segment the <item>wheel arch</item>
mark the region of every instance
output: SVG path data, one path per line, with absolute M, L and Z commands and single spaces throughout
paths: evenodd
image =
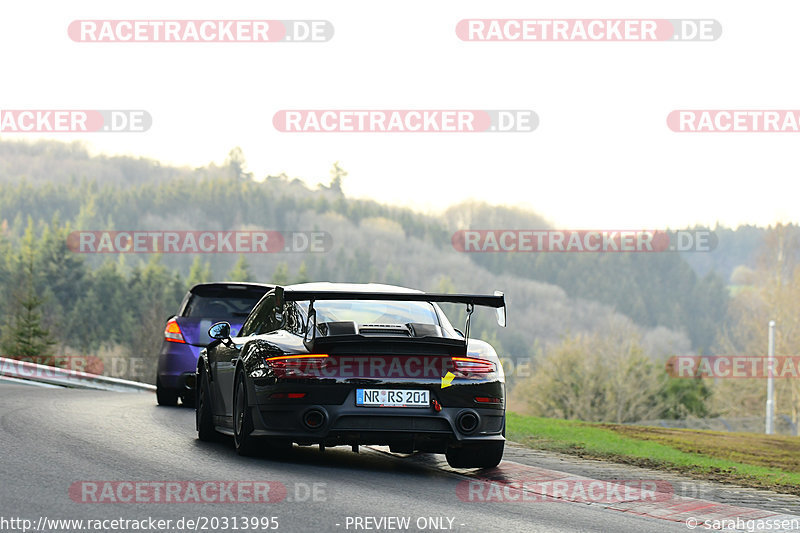
M 208 362 L 208 357 L 204 348 L 200 354 L 198 358 L 196 369 L 196 373 L 198 378 L 203 371 L 208 375 L 210 380 L 214 378 L 210 370 L 210 366 Z

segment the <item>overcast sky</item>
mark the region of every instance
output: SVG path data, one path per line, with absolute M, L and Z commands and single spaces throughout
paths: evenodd
M 96 152 L 149 156 L 169 163 L 195 165 L 221 163 L 232 146 L 242 146 L 249 168 L 258 177 L 283 172 L 314 184 L 327 181 L 331 164 L 338 160 L 349 173 L 343 186 L 347 194 L 434 211 L 468 198 L 529 207 L 562 228 L 677 228 L 697 223 L 730 225 L 800 220 L 798 172 L 800 133 L 675 133 L 667 127 L 666 116 L 675 109 L 800 109 L 796 52 L 800 47 L 796 2 L 736 3 L 728 1 L 643 3 L 639 1 L 512 2 L 508 1 L 367 2 L 343 1 L 265 2 L 149 1 L 130 2 L 5 2 L 0 8 L 0 45 L 3 51 L 0 109 L 145 109 L 153 118 L 153 126 L 145 133 L 3 134 L 0 138 L 86 140 Z M 322 19 L 332 22 L 336 35 L 326 43 L 78 43 L 70 40 L 66 28 L 75 19 Z M 541 122 L 533 133 L 280 133 L 272 125 L 272 116 L 281 109 L 531 109 Z M 722 26 L 722 36 L 714 42 L 465 42 L 456 37 L 456 23 L 465 18 L 569 18 L 716 19 Z

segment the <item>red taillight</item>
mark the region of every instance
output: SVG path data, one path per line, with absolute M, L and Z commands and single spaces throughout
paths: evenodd
M 298 355 L 278 356 L 265 358 L 265 361 L 275 368 L 292 367 L 298 367 L 318 363 L 329 356 L 326 354 L 302 354 Z
M 328 354 L 301 354 L 299 355 L 290 355 L 269 357 L 265 358 L 265 362 L 269 365 L 274 376 L 278 378 L 296 378 L 319 377 L 322 369 L 326 365 Z
M 185 343 L 180 327 L 176 319 L 172 318 L 167 322 L 166 327 L 164 333 L 164 337 L 166 341 L 174 342 L 179 343 Z
M 500 398 L 492 397 L 476 397 L 475 396 L 474 401 L 478 403 L 493 404 L 502 404 L 503 402 L 504 401 Z
M 481 359 L 466 357 L 452 357 L 455 369 L 460 372 L 477 374 L 490 373 L 495 371 L 495 364 L 491 361 Z

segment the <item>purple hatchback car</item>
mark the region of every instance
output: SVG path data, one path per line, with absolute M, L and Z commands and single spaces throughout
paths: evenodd
M 258 300 L 275 286 L 263 284 L 231 282 L 197 284 L 188 291 L 181 304 L 178 313 L 167 321 L 158 363 L 157 378 L 157 400 L 159 405 L 176 405 L 179 397 L 184 405 L 194 406 L 194 379 L 199 351 L 213 340 L 206 335 L 209 327 L 216 322 L 225 321 L 231 324 L 231 334 L 234 336 Z

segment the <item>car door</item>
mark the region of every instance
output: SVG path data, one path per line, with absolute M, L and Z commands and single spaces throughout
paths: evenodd
M 236 366 L 243 347 L 253 335 L 259 334 L 264 328 L 268 321 L 275 304 L 275 298 L 274 293 L 270 293 L 257 304 L 243 325 L 238 336 L 233 339 L 233 346 L 218 350 L 215 365 L 216 376 L 218 376 L 219 396 L 221 398 L 227 424 L 232 420 L 233 402 L 233 392 Z
M 228 407 L 230 403 L 225 393 L 232 386 L 228 383 L 232 378 L 231 365 L 231 361 L 235 356 L 238 349 L 237 345 L 226 344 L 220 341 L 215 341 L 207 348 L 208 361 L 213 379 L 211 382 L 211 386 L 214 392 L 212 396 L 213 398 L 215 418 L 214 422 L 218 425 L 231 426 L 232 415 Z

